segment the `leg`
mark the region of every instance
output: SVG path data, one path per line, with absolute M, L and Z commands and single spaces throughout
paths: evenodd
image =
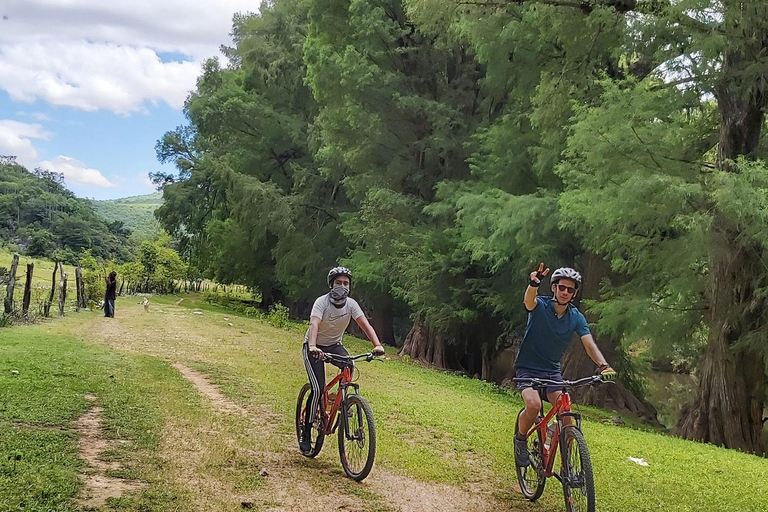
M 542 403 L 538 391 L 530 387 L 524 389 L 521 394 L 525 403 L 525 408 L 519 417 L 519 429 L 518 434 L 525 436 L 535 421 L 537 416 L 541 409 Z
M 316 412 L 319 406 L 325 385 L 325 365 L 324 361 L 314 358 L 309 353 L 308 346 L 305 342 L 303 346 L 303 355 L 305 366 L 312 389 L 309 400 L 311 406 L 305 417 L 305 423 L 308 425 L 314 421 Z
M 557 400 L 563 392 L 560 390 L 556 390 L 554 391 L 547 391 L 547 398 L 550 403 L 555 407 Z M 568 425 L 572 424 L 572 418 L 567 416 L 562 419 L 564 425 Z
M 530 463 L 526 434 L 534 423 L 542 405 L 538 390 L 529 387 L 522 390 L 522 396 L 525 403 L 525 407 L 518 417 L 518 430 L 515 434 L 514 439 L 514 452 L 516 465 L 520 467 L 527 467 Z
M 340 343 L 326 347 L 322 347 L 322 350 L 326 353 L 342 356 L 348 356 L 350 355 L 346 348 Z M 354 364 L 350 362 L 349 364 L 345 365 L 338 365 L 334 363 L 330 363 L 340 368 L 348 367 L 353 368 Z

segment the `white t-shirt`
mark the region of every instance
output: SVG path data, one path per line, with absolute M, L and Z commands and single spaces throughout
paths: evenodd
M 316 299 L 311 312 L 311 316 L 319 317 L 321 320 L 318 331 L 316 344 L 319 346 L 329 346 L 341 342 L 343 334 L 352 319 L 358 320 L 364 314 L 358 303 L 353 299 L 348 297 L 344 306 L 339 309 L 331 303 L 328 293 Z M 305 341 L 308 341 L 309 329 L 305 336 Z

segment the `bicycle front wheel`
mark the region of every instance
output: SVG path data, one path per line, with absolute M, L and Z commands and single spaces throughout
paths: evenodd
M 373 414 L 370 406 L 363 398 L 356 394 L 349 394 L 340 414 L 344 415 L 341 419 L 338 434 L 339 452 L 342 466 L 346 474 L 355 481 L 362 481 L 370 472 L 373 466 L 376 448 L 376 434 Z
M 562 471 L 562 479 L 566 509 L 569 512 L 595 512 L 595 496 L 593 472 L 590 458 L 586 442 L 581 431 L 573 425 L 564 427 L 561 437 Z
M 522 494 L 530 501 L 536 501 L 542 494 L 544 490 L 546 479 L 543 475 L 543 440 L 541 436 L 541 431 L 537 432 L 528 437 L 528 447 L 530 464 L 525 467 L 516 466 L 518 481 Z M 521 410 L 515 424 L 515 433 L 518 433 L 519 415 L 523 410 Z M 538 422 L 542 418 L 537 418 Z
M 304 428 L 307 410 L 310 406 L 309 398 L 312 391 L 311 385 L 307 382 L 299 392 L 296 410 L 296 421 L 295 425 L 297 438 L 299 442 Z M 304 456 L 312 458 L 317 456 L 323 447 L 325 435 L 324 428 L 322 428 L 322 416 L 320 408 L 322 407 L 322 399 L 311 428 L 312 432 L 311 437 L 311 449 L 307 452 L 301 452 Z

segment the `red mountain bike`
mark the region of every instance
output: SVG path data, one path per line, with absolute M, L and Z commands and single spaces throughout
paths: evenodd
M 334 379 L 326 385 L 312 426 L 311 451 L 301 453 L 307 457 L 315 457 L 320 453 L 326 435 L 333 434 L 338 428 L 338 441 L 341 464 L 346 474 L 355 481 L 362 481 L 370 472 L 374 462 L 376 446 L 376 433 L 373 415 L 370 405 L 359 395 L 359 385 L 352 382 L 352 368 L 345 366 Z M 297 440 L 300 440 L 307 408 L 310 406 L 309 397 L 312 390 L 310 383 L 306 383 L 299 392 L 296 411 L 296 428 Z M 378 360 L 371 352 L 355 356 L 343 356 L 325 353 L 323 359 L 327 362 L 332 362 L 344 365 L 362 358 L 367 361 Z M 338 384 L 338 392 L 331 391 Z
M 547 478 L 554 476 L 562 483 L 566 508 L 567 512 L 595 512 L 595 492 L 592 466 L 586 442 L 581 430 L 581 414 L 571 411 L 571 400 L 568 390 L 583 385 L 599 385 L 603 383 L 602 377 L 598 375 L 571 381 L 559 381 L 531 378 L 515 378 L 514 381 L 532 385 L 534 389 L 541 390 L 549 386 L 564 386 L 565 388 L 548 414 L 544 415 L 543 401 L 540 413 L 536 421 L 527 434 L 530 465 L 516 468 L 519 484 L 523 495 L 531 501 L 535 501 L 542 495 Z M 561 446 L 561 464 L 559 473 L 555 471 L 554 466 L 558 446 Z M 517 421 L 514 432 L 518 431 Z

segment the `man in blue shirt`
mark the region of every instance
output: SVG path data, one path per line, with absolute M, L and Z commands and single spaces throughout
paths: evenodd
M 525 332 L 515 364 L 517 378 L 537 378 L 562 381 L 560 360 L 569 346 L 574 333 L 578 334 L 588 355 L 598 366 L 604 380 L 614 380 L 617 373 L 608 365 L 592 337 L 585 317 L 571 302 L 575 298 L 582 283 L 582 276 L 572 268 L 562 267 L 552 273 L 551 282 L 552 297 L 538 296 L 538 289 L 542 278 L 549 273 L 542 262 L 538 269 L 530 274 L 530 282 L 524 297 L 525 308 L 529 313 Z M 519 428 L 515 435 L 515 456 L 517 465 L 524 467 L 530 465 L 527 442 L 525 435 L 533 424 L 541 408 L 541 396 L 527 383 L 518 384 L 526 407 L 520 414 L 518 422 Z M 553 405 L 562 392 L 563 386 L 546 387 L 546 398 Z

